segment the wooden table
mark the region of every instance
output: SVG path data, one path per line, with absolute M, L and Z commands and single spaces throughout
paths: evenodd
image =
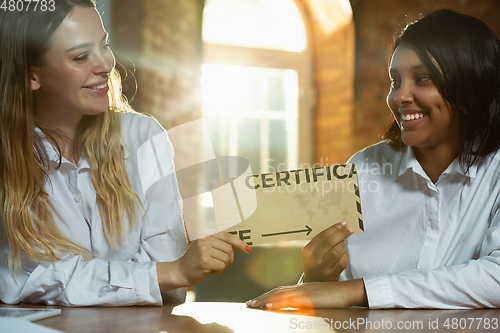
M 62 308 L 62 315 L 37 321 L 34 323 L 69 333 L 130 332 L 181 333 L 204 333 L 255 332 L 259 333 L 306 332 L 496 332 L 500 331 L 500 310 L 370 310 L 361 308 L 336 310 L 332 309 L 267 311 L 247 308 L 243 303 L 210 303 L 196 302 L 177 305 L 167 305 L 160 307 L 139 307 L 105 308 L 100 307 L 78 308 Z

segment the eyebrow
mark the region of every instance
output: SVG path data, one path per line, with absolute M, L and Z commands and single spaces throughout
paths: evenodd
M 410 70 L 416 70 L 421 69 L 425 68 L 423 69 L 427 69 L 429 68 L 425 65 L 423 64 L 420 64 L 416 65 L 410 68 Z M 397 70 L 393 68 L 389 68 L 389 72 L 397 72 Z
M 66 52 L 70 52 L 79 49 L 84 48 L 88 48 L 93 46 L 93 43 L 82 43 L 84 44 L 79 44 L 67 50 Z M 106 40 L 108 39 L 109 35 L 110 34 L 106 32 L 104 36 L 101 40 L 101 43 Z

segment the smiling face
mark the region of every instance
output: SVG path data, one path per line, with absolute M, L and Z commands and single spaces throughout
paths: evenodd
M 45 55 L 43 66 L 31 68 L 31 87 L 34 92 L 34 108 L 38 118 L 44 122 L 73 124 L 78 122 L 83 115 L 93 115 L 101 113 L 107 110 L 109 106 L 108 89 L 108 81 L 109 75 L 115 65 L 115 59 L 107 44 L 107 34 L 104 29 L 99 15 L 94 8 L 77 6 L 66 16 L 52 37 L 49 49 Z
M 415 147 L 414 149 L 444 147 L 456 150 L 460 142 L 460 131 L 458 114 L 443 96 L 440 91 L 432 71 L 426 67 L 422 61 L 416 48 L 410 44 L 402 42 L 396 49 L 391 59 L 389 73 L 391 80 L 391 89 L 387 97 L 387 103 L 400 127 L 402 141 L 407 145 Z

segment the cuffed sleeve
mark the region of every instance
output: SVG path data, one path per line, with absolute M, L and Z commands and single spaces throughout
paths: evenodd
M 482 158 L 466 173 L 461 169 L 458 159 L 452 162 L 435 183 L 430 180 L 415 157 L 411 147 L 406 147 L 402 152 L 393 150 L 385 142 L 368 148 L 356 154 L 350 161 L 356 163 L 358 174 L 365 232 L 350 236 L 347 240 L 346 250 L 349 254 L 349 264 L 341 276 L 341 280 L 363 278 L 370 308 L 424 308 L 457 309 L 500 308 L 500 153 L 496 152 Z
M 123 144 L 126 154 L 126 166 L 131 186 L 141 202 L 136 209 L 136 219 L 133 227 L 128 229 L 125 241 L 117 248 L 113 247 L 106 238 L 100 213 L 96 202 L 88 163 L 82 163 L 77 166 L 66 160 L 61 167 L 51 167 L 49 176 L 52 185 L 46 187 L 53 209 L 55 223 L 70 240 L 90 250 L 95 254 L 95 258 L 86 261 L 79 255 L 68 255 L 56 262 L 36 262 L 22 254 L 22 270 L 18 272 L 10 272 L 8 265 L 9 247 L 3 223 L 0 229 L 0 300 L 8 304 L 14 304 L 22 302 L 69 306 L 93 306 L 161 305 L 164 297 L 180 302 L 185 301 L 186 289 L 181 288 L 161 294 L 158 283 L 156 262 L 171 262 L 180 258 L 187 249 L 187 241 L 182 218 L 182 206 L 174 171 L 173 159 L 174 153 L 165 131 L 153 118 L 135 113 L 121 114 Z M 166 140 L 163 164 L 173 172 L 165 188 L 175 200 L 157 203 L 146 200 L 141 184 L 137 153 L 140 146 L 161 132 L 165 134 Z M 129 225 L 126 219 L 123 224 Z
M 140 263 L 115 261 L 109 263 L 97 258 L 86 261 L 80 256 L 69 256 L 60 261 L 53 263 L 42 262 L 37 265 L 32 272 L 26 271 L 15 275 L 14 279 L 10 276 L 10 272 L 2 265 L 1 278 L 1 298 L 4 303 L 11 304 L 16 304 L 22 301 L 30 303 L 43 303 L 48 305 L 79 306 L 99 305 L 104 306 L 146 305 L 162 305 L 162 300 L 157 281 L 155 263 L 151 262 Z
M 369 307 L 374 309 L 385 308 L 390 308 L 395 307 L 391 288 L 388 276 L 384 275 L 378 275 L 376 276 L 368 276 L 363 278 L 364 283 L 369 305 Z

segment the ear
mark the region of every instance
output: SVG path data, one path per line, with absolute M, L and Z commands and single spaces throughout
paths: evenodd
M 40 77 L 38 70 L 38 68 L 32 66 L 30 72 L 30 86 L 33 91 L 34 91 L 38 90 L 41 86 Z

